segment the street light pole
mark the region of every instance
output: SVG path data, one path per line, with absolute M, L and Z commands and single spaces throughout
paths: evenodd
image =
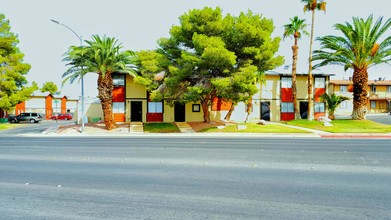
M 82 124 L 81 129 L 81 133 L 85 132 L 84 131 L 84 76 L 82 72 L 81 75 L 81 122 Z M 61 23 L 58 21 L 51 19 L 50 20 L 54 23 L 61 25 L 70 30 L 80 41 L 80 45 L 81 47 L 83 43 L 82 38 L 82 37 L 78 35 L 75 31 L 66 25 Z M 83 70 L 83 66 L 80 66 L 81 70 Z

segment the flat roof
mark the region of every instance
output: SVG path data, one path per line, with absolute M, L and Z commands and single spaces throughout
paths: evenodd
M 291 72 L 279 71 L 269 70 L 271 71 L 266 71 L 265 73 L 266 75 L 270 75 L 287 76 L 292 76 L 292 74 Z M 333 76 L 336 74 L 332 73 L 323 73 L 313 72 L 312 75 L 315 76 Z M 302 73 L 304 72 L 299 73 L 299 72 L 295 74 L 298 76 L 308 76 L 308 73 Z

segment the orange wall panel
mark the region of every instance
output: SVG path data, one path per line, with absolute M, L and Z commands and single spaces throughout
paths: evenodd
M 64 96 L 61 100 L 61 114 L 65 114 L 66 112 L 66 104 L 67 100 Z
M 125 122 L 125 116 L 126 118 L 125 114 L 121 113 L 115 113 L 113 114 L 114 116 L 114 121 L 117 122 Z
M 212 111 L 227 111 L 231 108 L 231 104 L 232 105 L 230 101 L 224 101 L 224 100 L 220 98 L 214 97 L 212 100 Z

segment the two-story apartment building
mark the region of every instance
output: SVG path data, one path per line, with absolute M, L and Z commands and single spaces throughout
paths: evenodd
M 128 75 L 113 75 L 114 86 L 113 95 L 113 111 L 116 122 L 180 122 L 203 121 L 203 115 L 200 103 L 177 103 L 172 106 L 168 105 L 164 100 L 157 102 L 150 100 L 149 94 L 144 86 L 135 83 L 132 77 Z M 283 73 L 270 71 L 266 73 L 265 83 L 258 84 L 259 92 L 254 95 L 252 99 L 252 108 L 249 116 L 249 120 L 258 120 L 281 121 L 294 119 L 294 112 L 292 96 L 292 79 L 290 73 Z M 331 74 L 315 74 L 313 83 L 314 93 L 314 107 L 315 119 L 326 114 L 326 105 L 319 98 L 323 93 L 327 92 Z M 297 102 L 302 118 L 307 118 L 308 105 L 307 92 L 307 74 L 297 74 Z M 226 102 L 218 98 L 214 98 L 210 110 L 211 116 L 211 120 L 223 120 L 231 106 L 231 102 Z M 244 103 L 239 103 L 232 114 L 231 120 L 238 121 L 244 121 L 247 115 L 247 105 Z
M 391 93 L 391 80 L 385 80 L 385 78 L 380 78 L 376 80 L 369 80 L 367 89 L 368 95 L 368 100 L 367 105 L 368 113 L 384 113 L 390 111 Z M 331 93 L 335 93 L 335 94 L 347 97 L 351 99 L 340 104 L 340 105 L 336 110 L 336 114 L 349 115 L 352 113 L 353 107 L 353 82 L 350 80 L 330 80 L 330 89 Z

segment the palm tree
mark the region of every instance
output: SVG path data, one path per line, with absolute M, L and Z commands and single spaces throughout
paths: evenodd
M 311 30 L 310 39 L 309 60 L 308 83 L 308 120 L 312 120 L 313 118 L 313 101 L 312 103 L 313 95 L 313 91 L 312 93 L 313 88 L 312 83 L 313 79 L 312 74 L 312 50 L 313 42 L 314 30 L 315 12 L 316 10 L 325 11 L 326 11 L 326 2 L 323 0 L 300 0 L 305 4 L 304 7 L 304 12 L 309 11 L 313 12 L 312 13 L 312 17 Z
M 353 24 L 346 23 L 344 24 L 336 24 L 334 29 L 341 31 L 344 36 L 325 36 L 317 39 L 321 44 L 321 50 L 314 51 L 314 55 L 313 59 L 321 61 L 319 64 L 315 65 L 316 68 L 330 64 L 335 64 L 344 66 L 345 71 L 350 68 L 353 69 L 353 106 L 352 119 L 359 120 L 365 119 L 367 99 L 367 90 L 368 74 L 367 70 L 372 66 L 383 63 L 387 63 L 391 61 L 391 36 L 386 37 L 383 41 L 379 42 L 382 36 L 388 29 L 391 25 L 391 19 L 388 19 L 382 26 L 382 16 L 373 24 L 373 16 L 371 15 L 365 20 L 361 18 L 353 18 Z
M 111 130 L 117 126 L 114 120 L 112 109 L 112 100 L 113 82 L 111 73 L 128 73 L 135 76 L 135 65 L 136 61 L 134 53 L 131 51 L 120 51 L 122 48 L 121 44 L 114 38 L 105 37 L 101 38 L 97 35 L 93 35 L 91 41 L 86 40 L 87 46 L 72 46 L 67 53 L 64 54 L 64 59 L 70 67 L 63 75 L 64 79 L 63 84 L 70 79 L 71 84 L 76 79 L 90 72 L 98 73 L 98 96 L 101 102 L 104 117 L 104 121 L 107 129 Z
M 329 115 L 328 117 L 332 120 L 336 119 L 334 114 L 337 107 L 344 101 L 349 100 L 349 98 L 344 96 L 340 96 L 335 94 L 332 94 L 331 96 L 326 93 L 325 93 L 320 97 L 322 101 L 326 101 L 326 105 L 328 110 Z
M 296 76 L 297 70 L 298 48 L 298 39 L 300 39 L 302 34 L 308 35 L 308 33 L 305 29 L 307 26 L 304 19 L 302 20 L 297 17 L 299 16 L 294 16 L 296 17 L 290 19 L 291 23 L 284 25 L 284 32 L 283 36 L 284 38 L 293 36 L 294 40 L 294 44 L 292 47 L 293 57 L 292 55 L 293 60 L 292 65 L 292 95 L 294 107 L 295 115 L 295 119 L 299 119 L 300 118 L 300 114 L 297 105 L 297 95 Z

